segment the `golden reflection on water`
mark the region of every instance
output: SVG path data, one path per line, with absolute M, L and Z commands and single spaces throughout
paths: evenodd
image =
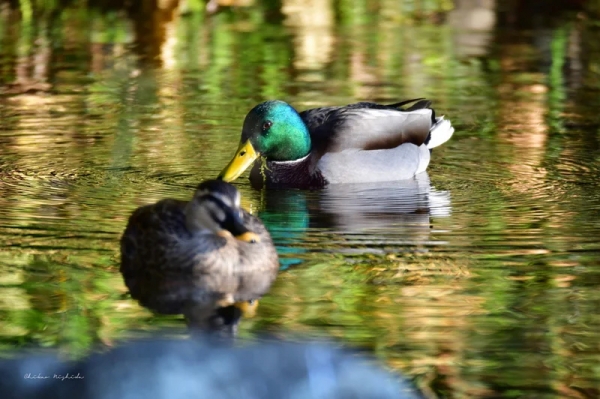
M 486 54 L 493 35 L 492 31 L 496 23 L 496 0 L 491 0 L 477 1 L 475 2 L 467 0 L 456 0 L 454 9 L 448 13 L 448 24 L 455 28 L 454 36 L 454 40 L 457 50 L 457 55 L 469 57 L 476 56 L 481 56 Z
M 517 83 L 513 83 L 509 81 L 499 88 L 501 108 L 499 112 L 499 124 L 503 127 L 498 136 L 501 142 L 510 143 L 511 146 L 504 147 L 514 152 L 508 168 L 514 175 L 513 188 L 525 193 L 531 193 L 535 195 L 537 190 L 544 187 L 546 172 L 542 164 L 544 155 L 548 129 L 545 118 L 547 112 L 546 97 L 547 88 L 541 84 L 535 84 L 524 85 Z M 507 49 L 511 57 L 518 57 L 518 49 Z M 506 75 L 509 79 L 520 76 L 512 70 L 511 73 Z M 542 76 L 529 77 L 541 81 Z M 501 65 L 510 63 L 509 59 Z
M 295 52 L 294 67 L 301 71 L 306 71 L 299 76 L 298 81 L 322 81 L 326 78 L 319 71 L 330 61 L 334 43 L 333 30 L 334 24 L 332 4 L 332 0 L 283 0 L 281 10 L 285 17 L 285 24 L 293 29 Z
M 162 61 L 162 65 L 163 69 L 170 70 L 174 69 L 176 66 L 176 49 L 179 43 L 178 42 L 177 32 L 178 22 L 177 20 L 180 16 L 173 16 L 171 20 L 165 23 L 165 39 L 161 46 L 160 57 Z
M 394 368 L 410 375 L 430 398 L 450 392 L 457 397 L 490 397 L 512 392 L 552 392 L 554 396 L 584 397 L 576 390 L 597 389 L 598 321 L 598 192 L 597 107 L 598 67 L 597 33 L 580 22 L 507 39 L 493 10 L 495 1 L 440 3 L 409 11 L 414 2 L 283 1 L 280 23 L 261 2 L 239 11 L 225 3 L 213 16 L 175 2 L 161 2 L 144 14 L 139 10 L 64 14 L 63 22 L 33 23 L 30 37 L 11 27 L 19 49 L 0 48 L 3 82 L 22 84 L 0 100 L 0 298 L 0 327 L 3 349 L 28 341 L 83 355 L 97 341 L 110 345 L 122 338 L 169 326 L 181 333 L 181 319 L 156 317 L 129 299 L 118 271 L 118 238 L 132 209 L 165 197 L 187 199 L 199 180 L 215 176 L 236 149 L 243 117 L 252 105 L 267 98 L 281 98 L 306 106 L 426 96 L 457 126 L 455 137 L 442 148 L 434 149 L 426 190 L 410 194 L 366 195 L 363 203 L 355 190 L 271 193 L 252 191 L 244 177 L 236 183 L 244 195 L 244 205 L 267 221 L 284 260 L 290 261 L 255 316 L 242 324 L 242 337 L 255 337 L 266 331 L 283 336 L 327 336 L 374 352 Z M 412 14 L 451 9 L 444 18 L 411 19 Z M 29 90 L 25 86 L 37 82 L 45 85 Z

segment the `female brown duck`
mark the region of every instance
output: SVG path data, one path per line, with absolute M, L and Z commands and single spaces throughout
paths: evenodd
M 182 313 L 196 326 L 210 329 L 212 320 L 219 309 L 254 301 L 266 293 L 277 275 L 279 266 L 278 257 L 269 233 L 259 219 L 240 208 L 240 195 L 235 187 L 225 182 L 212 180 L 200 183 L 191 201 L 167 199 L 139 208 L 133 212 L 121 239 L 121 272 L 133 298 L 137 299 L 143 305 L 159 313 L 174 314 Z

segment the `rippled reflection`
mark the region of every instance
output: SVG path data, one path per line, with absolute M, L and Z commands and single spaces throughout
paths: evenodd
M 295 33 L 295 42 L 296 58 L 293 66 L 300 71 L 307 71 L 298 77 L 298 81 L 324 80 L 319 71 L 330 62 L 334 41 L 332 33 L 334 18 L 331 0 L 312 0 L 308 1 L 294 0 L 283 0 L 282 5 L 282 11 L 286 16 L 285 24 L 291 27 Z
M 306 192 L 294 190 L 266 191 L 261 196 L 261 211 L 257 214 L 267 225 L 277 243 L 284 267 L 302 262 L 302 254 L 309 252 L 327 252 L 345 254 L 383 254 L 396 251 L 398 247 L 410 247 L 435 243 L 430 242 L 431 224 L 431 217 L 448 217 L 451 213 L 451 204 L 449 192 L 432 189 L 427 173 L 423 173 L 412 179 L 396 182 L 365 184 L 349 184 L 331 185 L 320 192 Z M 316 242 L 307 248 L 305 243 L 298 245 L 304 241 L 313 242 L 316 237 L 327 241 L 328 245 L 323 247 Z
M 178 336 L 185 332 L 181 318 L 155 316 L 131 300 L 118 272 L 118 239 L 133 208 L 168 197 L 185 199 L 200 180 L 215 177 L 235 151 L 245 113 L 259 101 L 280 97 L 300 109 L 366 100 L 389 102 L 424 96 L 457 127 L 453 139 L 433 152 L 427 175 L 394 184 L 332 186 L 320 191 L 255 191 L 244 176 L 236 182 L 249 208 L 269 225 L 285 269 L 254 317 L 241 323 L 240 336 L 328 336 L 370 351 L 411 377 L 428 397 L 598 397 L 600 246 L 600 148 L 599 123 L 600 53 L 597 2 L 470 2 L 405 1 L 219 2 L 218 11 L 208 14 L 205 3 L 191 0 L 92 5 L 40 3 L 28 14 L 23 2 L 0 3 L 0 344 L 2 351 L 22 345 L 57 347 L 73 355 L 85 354 L 94 345 L 159 331 Z

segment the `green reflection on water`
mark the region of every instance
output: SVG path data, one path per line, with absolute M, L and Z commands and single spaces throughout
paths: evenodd
M 600 383 L 599 356 L 600 251 L 599 130 L 600 43 L 593 18 L 578 23 L 566 12 L 560 23 L 526 31 L 500 28 L 493 20 L 488 26 L 470 25 L 469 10 L 444 2 L 343 1 L 323 1 L 312 11 L 293 1 L 264 2 L 208 16 L 201 2 L 190 2 L 188 10 L 152 7 L 122 10 L 44 4 L 56 13 L 42 12 L 31 2 L 31 14 L 1 13 L 0 83 L 0 236 L 0 343 L 4 351 L 29 344 L 56 347 L 76 357 L 95 345 L 165 329 L 183 335 L 181 318 L 154 316 L 129 299 L 118 271 L 118 239 L 130 212 L 136 207 L 166 197 L 188 198 L 199 180 L 216 176 L 237 146 L 244 114 L 257 102 L 278 96 L 300 108 L 365 100 L 391 101 L 411 97 L 430 96 L 437 111 L 448 116 L 457 129 L 454 139 L 433 153 L 428 182 L 416 190 L 373 195 L 372 190 L 270 193 L 253 191 L 244 177 L 238 183 L 246 205 L 262 217 L 271 230 L 286 267 L 255 317 L 243 323 L 241 337 L 255 337 L 267 331 L 283 336 L 326 336 L 374 352 L 396 369 L 410 375 L 428 396 L 471 397 L 577 397 L 579 391 L 595 394 Z M 443 12 L 447 22 L 438 22 L 436 15 Z

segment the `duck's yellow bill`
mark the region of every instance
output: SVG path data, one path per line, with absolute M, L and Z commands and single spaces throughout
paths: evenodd
M 260 237 L 255 233 L 248 231 L 245 232 L 241 234 L 234 236 L 232 234 L 230 231 L 224 229 L 217 232 L 216 235 L 227 239 L 231 237 L 234 237 L 238 240 L 250 243 L 256 243 L 260 242 Z
M 252 145 L 249 140 L 241 144 L 235 155 L 228 165 L 222 170 L 217 178 L 227 182 L 230 182 L 238 178 L 259 156 Z
M 250 318 L 255 316 L 256 315 L 256 311 L 258 307 L 258 300 L 252 300 L 254 301 L 237 302 L 233 305 L 237 307 L 237 308 L 241 310 L 242 314 L 245 318 Z
M 236 239 L 250 243 L 256 243 L 260 242 L 260 239 L 258 235 L 252 232 L 249 232 L 249 231 L 237 236 L 235 236 Z

